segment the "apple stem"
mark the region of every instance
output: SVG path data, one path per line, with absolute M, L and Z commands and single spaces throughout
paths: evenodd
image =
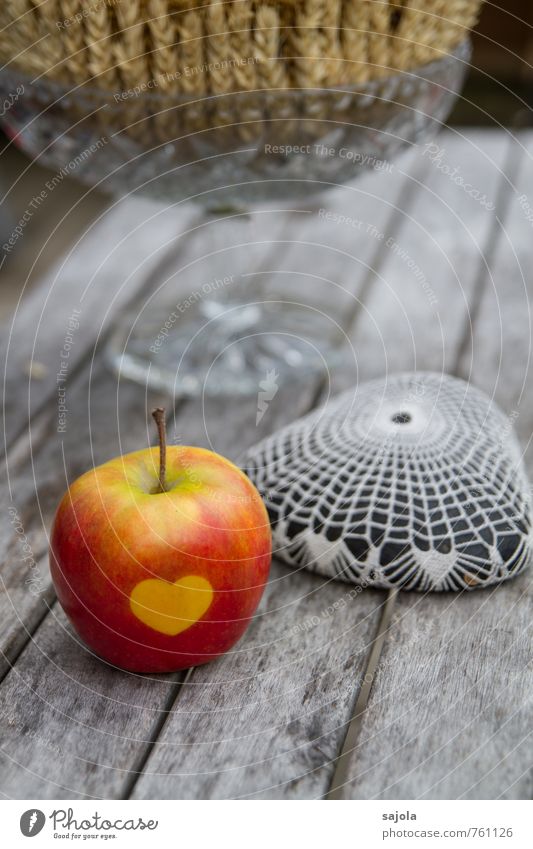
M 158 407 L 152 411 L 152 415 L 156 423 L 158 431 L 160 455 L 159 478 L 159 492 L 166 492 L 166 427 L 165 412 L 164 408 Z

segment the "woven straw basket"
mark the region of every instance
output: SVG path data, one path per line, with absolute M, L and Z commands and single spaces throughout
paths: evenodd
M 375 148 L 376 141 L 362 137 L 365 127 L 382 131 L 381 139 L 416 137 L 417 123 L 428 113 L 435 127 L 445 116 L 468 58 L 467 35 L 477 16 L 482 0 L 218 0 L 0 0 L 0 60 L 8 66 L 2 74 L 6 97 L 24 81 L 25 98 L 4 117 L 9 133 L 27 152 L 53 164 L 54 154 L 48 150 L 50 138 L 69 141 L 70 149 L 84 151 L 88 139 L 112 139 L 101 156 L 111 161 L 111 150 L 123 145 L 117 159 L 152 149 L 153 144 L 173 146 L 177 165 L 231 151 L 240 146 L 273 141 L 286 146 L 316 142 L 326 137 L 333 127 L 342 128 L 345 144 L 358 149 Z M 250 165 L 250 172 L 265 177 L 265 161 Z M 28 114 L 39 118 L 28 123 Z
M 465 38 L 476 19 L 482 0 L 226 0 L 17 0 L 2 0 L 0 7 L 0 60 L 31 75 L 44 75 L 66 84 L 91 82 L 99 89 L 110 92 L 157 87 L 160 93 L 199 95 L 266 89 L 344 86 L 386 76 L 397 70 L 409 70 L 425 64 L 454 49 Z

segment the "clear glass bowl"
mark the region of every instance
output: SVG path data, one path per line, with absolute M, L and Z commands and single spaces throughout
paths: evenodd
M 9 67 L 0 71 L 0 100 L 11 103 L 0 121 L 13 142 L 33 159 L 59 172 L 116 195 L 135 192 L 171 202 L 188 199 L 200 202 L 208 212 L 232 205 L 241 208 L 264 201 L 305 201 L 333 185 L 350 182 L 365 170 L 386 168 L 400 149 L 432 138 L 446 120 L 461 86 L 471 51 L 466 41 L 454 51 L 422 68 L 362 84 L 356 88 L 253 91 L 199 98 L 176 97 L 153 90 L 106 93 L 87 86 L 70 89 L 42 77 L 33 83 Z M 321 309 L 305 308 L 281 293 L 263 298 L 255 283 L 247 282 L 217 296 L 197 300 L 172 326 L 161 347 L 153 343 L 177 299 L 168 287 L 161 286 L 162 297 L 150 298 L 122 319 L 110 342 L 108 353 L 112 366 L 124 376 L 184 398 L 202 393 L 234 396 L 273 391 L 269 381 L 279 385 L 289 378 L 327 372 L 343 354 L 335 321 Z
M 356 88 L 255 91 L 193 98 L 166 94 L 155 88 L 108 93 L 87 85 L 70 88 L 44 77 L 32 82 L 18 71 L 6 67 L 0 73 L 0 102 L 15 100 L 0 120 L 12 141 L 34 159 L 53 169 L 67 168 L 76 179 L 115 194 L 136 191 L 161 199 L 193 198 L 204 203 L 248 203 L 263 199 L 286 199 L 305 198 L 332 183 L 351 182 L 362 169 L 381 167 L 402 148 L 433 136 L 445 120 L 459 91 L 470 54 L 469 42 L 464 42 L 453 52 L 421 68 L 361 84 Z

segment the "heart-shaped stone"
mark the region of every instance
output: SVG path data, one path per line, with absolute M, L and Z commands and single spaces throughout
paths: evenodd
M 246 454 L 241 463 L 266 502 L 272 522 L 274 550 L 295 570 L 305 567 L 320 574 L 366 586 L 418 591 L 462 591 L 497 584 L 518 574 L 533 558 L 533 521 L 530 489 L 523 462 L 523 452 L 513 432 L 512 419 L 497 408 L 492 399 L 470 384 L 444 374 L 419 372 L 394 375 L 358 385 L 309 415 L 270 436 Z
M 130 604 L 133 614 L 144 624 L 161 633 L 171 636 L 175 636 L 193 626 L 206 613 L 212 602 L 214 593 L 211 584 L 201 576 L 189 575 L 171 583 L 158 579 L 143 580 L 134 587 L 130 597 Z

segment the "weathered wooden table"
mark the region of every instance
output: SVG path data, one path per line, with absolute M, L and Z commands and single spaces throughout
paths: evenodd
M 0 690 L 1 794 L 17 798 L 527 798 L 532 797 L 533 599 L 531 571 L 495 590 L 426 596 L 366 590 L 352 598 L 349 586 L 273 564 L 270 583 L 252 627 L 231 654 L 205 667 L 167 677 L 132 676 L 107 667 L 81 646 L 55 601 L 47 566 L 47 535 L 53 513 L 66 484 L 93 464 L 145 445 L 152 436 L 149 408 L 170 400 L 112 375 L 104 360 L 106 338 L 127 303 L 143 303 L 160 277 L 175 273 L 176 292 L 185 296 L 219 275 L 257 272 L 267 286 L 296 281 L 299 298 L 320 294 L 338 306 L 356 353 L 327 380 L 283 388 L 256 428 L 257 398 L 226 403 L 207 399 L 177 404 L 168 425 L 186 441 L 208 445 L 234 459 L 250 444 L 353 382 L 407 369 L 448 370 L 487 390 L 509 414 L 527 453 L 533 429 L 533 390 L 530 371 L 533 238 L 531 132 L 447 131 L 438 140 L 439 148 L 410 150 L 389 169 L 328 192 L 315 205 L 291 211 L 261 210 L 242 220 L 202 218 L 198 209 L 178 204 L 169 210 L 142 199 L 110 205 L 54 270 L 24 299 L 4 336 L 6 465 L 2 483 L 1 685 Z M 66 432 L 58 433 L 58 370 L 73 309 L 80 311 L 68 358 Z

